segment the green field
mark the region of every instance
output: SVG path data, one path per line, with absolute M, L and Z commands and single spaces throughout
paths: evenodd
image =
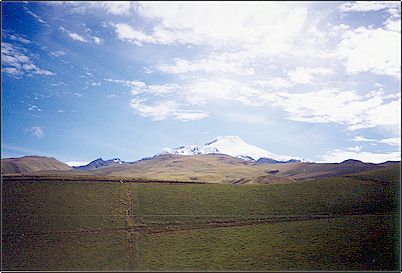
M 311 221 L 302 221 L 230 228 L 218 228 L 210 230 L 184 231 L 158 235 L 147 235 L 141 238 L 141 249 L 140 270 L 183 270 L 190 271 L 203 269 L 228 271 L 233 270 L 249 271 L 286 270 L 368 270 L 395 269 L 395 250 L 397 246 L 392 237 L 397 231 L 395 227 L 395 220 L 390 217 L 369 216 L 348 216 L 343 218 Z
M 290 184 L 258 185 L 234 185 L 202 184 L 198 185 L 143 183 L 95 182 L 55 182 L 3 181 L 3 240 L 3 269 L 18 270 L 212 270 L 393 270 L 399 269 L 399 171 L 395 168 L 378 172 L 310 181 L 300 181 Z

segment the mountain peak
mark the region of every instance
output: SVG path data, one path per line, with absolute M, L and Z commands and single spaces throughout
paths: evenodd
M 213 140 L 203 145 L 191 145 L 183 146 L 176 148 L 165 148 L 163 154 L 193 155 L 204 154 L 224 154 L 239 158 L 246 160 L 257 160 L 261 158 L 271 158 L 277 161 L 286 161 L 291 160 L 296 158 L 288 156 L 277 155 L 261 148 L 248 144 L 238 136 L 228 135 L 226 136 L 218 136 Z

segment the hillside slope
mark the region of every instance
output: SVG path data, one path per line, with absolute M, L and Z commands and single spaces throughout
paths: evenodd
M 70 170 L 71 167 L 64 163 L 52 157 L 36 156 L 27 156 L 19 158 L 7 158 L 1 160 L 1 174 L 23 173 L 27 173 L 39 171 L 63 171 Z
M 373 170 L 378 170 L 393 166 L 400 166 L 400 162 L 389 161 L 382 163 L 378 164 L 370 163 L 364 163 L 360 161 L 356 160 L 347 160 L 340 163 L 298 163 L 276 164 L 258 164 L 257 167 L 264 171 L 268 173 L 275 173 L 276 176 L 281 176 L 290 178 L 298 180 L 303 179 L 313 179 L 334 176 L 339 176 Z

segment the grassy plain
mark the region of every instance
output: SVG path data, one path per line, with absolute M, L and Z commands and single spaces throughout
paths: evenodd
M 64 234 L 35 236 L 7 236 L 3 238 L 3 269 L 23 271 L 27 270 L 31 271 L 46 271 L 50 270 L 59 271 L 82 271 L 91 270 L 102 271 L 106 270 L 117 271 L 123 271 L 128 269 L 127 265 L 129 257 L 127 254 L 127 237 L 126 233 L 122 231 L 98 234 L 76 234 L 72 235 L 68 234 Z
M 399 169 L 393 169 L 364 173 L 354 176 L 295 182 L 290 184 L 258 185 L 184 184 L 132 183 L 106 182 L 55 182 L 3 181 L 2 189 L 3 227 L 3 269 L 34 270 L 320 270 L 368 270 L 373 269 L 394 270 L 399 268 L 398 252 L 399 236 L 397 216 L 399 212 Z M 333 214 L 333 218 L 262 224 L 249 223 L 248 225 L 197 229 L 203 223 L 218 219 L 238 219 L 246 222 L 248 218 L 291 215 L 312 215 Z M 146 227 L 163 226 L 173 222 L 178 225 L 193 225 L 193 229 L 187 230 L 152 233 L 140 231 L 128 232 L 127 211 L 131 204 L 133 208 L 132 222 Z M 130 241 L 130 234 L 135 236 L 136 240 Z
M 347 216 L 342 218 L 291 222 L 229 228 L 219 228 L 206 230 L 183 231 L 151 235 L 145 235 L 141 240 L 141 251 L 140 270 L 163 270 L 170 271 L 174 270 L 193 271 L 202 269 L 208 271 L 233 271 L 308 270 L 366 270 L 395 269 L 397 244 L 393 237 L 396 232 L 395 219 L 391 217 L 373 216 Z

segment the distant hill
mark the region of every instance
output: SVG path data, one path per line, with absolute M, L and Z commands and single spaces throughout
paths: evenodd
M 400 174 L 401 170 L 400 169 L 401 165 L 399 164 L 395 164 L 391 166 L 388 165 L 390 164 L 383 164 L 384 168 L 380 169 L 372 170 L 356 173 L 347 176 L 350 177 L 355 178 L 361 180 L 369 181 L 388 184 L 393 182 L 391 181 L 399 181 L 400 179 Z
M 274 173 L 278 176 L 282 176 L 295 179 L 297 180 L 302 179 L 311 179 L 334 176 L 339 176 L 362 172 L 372 170 L 377 170 L 393 166 L 400 166 L 400 161 L 389 161 L 382 163 L 378 164 L 370 163 L 364 163 L 358 160 L 353 160 L 349 159 L 344 161 L 340 163 L 298 163 L 276 164 L 258 164 L 259 167 L 264 169 L 267 173 Z
M 269 163 L 273 164 L 290 163 L 297 163 L 302 162 L 301 160 L 293 159 L 292 159 L 285 161 L 281 161 L 275 160 L 271 158 L 267 158 L 264 157 L 260 158 L 255 162 L 259 164 Z
M 19 158 L 7 158 L 1 160 L 1 174 L 23 173 L 27 173 L 41 171 L 63 171 L 70 170 L 71 167 L 64 163 L 52 157 L 36 156 L 27 156 Z

